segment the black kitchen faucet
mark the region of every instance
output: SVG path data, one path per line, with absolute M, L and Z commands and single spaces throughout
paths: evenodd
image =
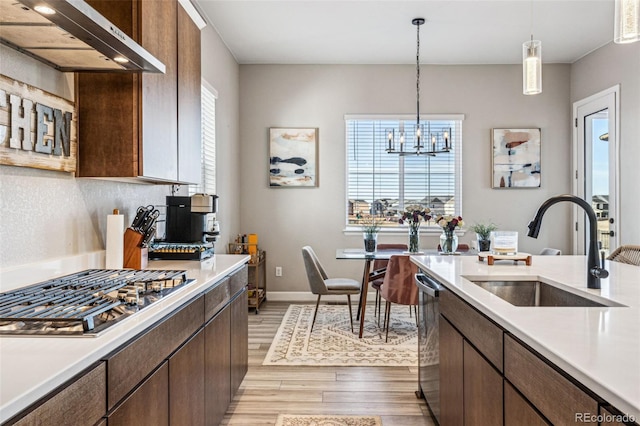
M 539 233 L 542 218 L 547 209 L 551 206 L 557 203 L 566 201 L 575 203 L 584 209 L 588 217 L 590 226 L 589 233 L 590 240 L 589 245 L 587 261 L 587 287 L 593 289 L 600 289 L 600 279 L 608 277 L 609 273 L 604 267 L 604 260 L 601 265 L 598 258 L 597 233 L 597 218 L 591 206 L 584 200 L 573 195 L 566 194 L 552 197 L 545 201 L 539 208 L 534 218 L 528 225 L 529 231 L 527 236 L 537 238 Z

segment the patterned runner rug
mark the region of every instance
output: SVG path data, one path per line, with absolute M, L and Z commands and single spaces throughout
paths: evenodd
M 382 426 L 382 422 L 380 416 L 346 416 L 336 415 L 332 416 L 316 415 L 296 415 L 280 414 L 277 419 L 276 426 Z
M 277 332 L 272 344 L 264 360 L 263 365 L 347 366 L 417 366 L 418 347 L 417 330 L 415 318 L 409 316 L 409 308 L 405 306 L 393 305 L 388 343 L 385 343 L 385 331 L 377 326 L 377 320 L 373 315 L 372 309 L 367 313 L 363 338 L 358 338 L 358 322 L 354 320 L 354 333 L 351 332 L 347 305 L 320 305 L 313 333 L 309 333 L 313 317 L 314 305 L 290 305 Z M 436 355 L 432 349 L 429 355 Z

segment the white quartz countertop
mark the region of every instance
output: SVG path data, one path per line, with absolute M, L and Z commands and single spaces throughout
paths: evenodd
M 586 256 L 534 256 L 530 266 L 510 261 L 500 261 L 491 266 L 474 256 L 413 256 L 412 261 L 451 291 L 459 296 L 548 359 L 603 399 L 623 412 L 640 420 L 640 267 L 606 261 L 606 268 L 610 273 L 609 278 L 603 279 L 599 290 L 587 289 L 586 284 Z M 527 277 L 546 282 L 592 299 L 605 298 L 627 307 L 517 307 L 472 283 L 472 279 L 483 280 L 491 279 L 508 280 Z
M 202 262 L 190 261 L 150 261 L 147 269 L 162 269 L 187 270 L 187 277 L 197 280 L 175 291 L 162 300 L 154 303 L 132 316 L 108 328 L 95 337 L 53 337 L 45 336 L 23 337 L 0 336 L 0 423 L 5 421 L 111 352 L 181 305 L 201 294 L 230 273 L 249 261 L 249 255 L 216 255 Z M 46 278 L 39 277 L 38 282 Z

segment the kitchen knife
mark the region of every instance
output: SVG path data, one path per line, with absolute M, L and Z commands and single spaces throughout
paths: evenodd
M 144 222 L 140 225 L 139 230 L 141 233 L 146 234 L 147 232 L 155 223 L 160 214 L 158 210 L 154 209 L 154 210 L 146 215 L 144 219 Z
M 148 247 L 148 245 L 155 235 L 156 233 L 156 227 L 157 226 L 153 225 L 147 231 L 144 235 L 143 241 L 142 241 L 141 245 L 144 249 L 144 247 Z
M 145 207 L 141 206 L 137 209 L 136 215 L 133 220 L 130 227 L 134 229 L 136 229 L 141 225 L 147 210 L 146 209 Z

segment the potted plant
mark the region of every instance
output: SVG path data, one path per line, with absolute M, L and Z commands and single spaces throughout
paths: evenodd
M 470 229 L 476 233 L 477 239 L 478 251 L 490 251 L 490 247 L 491 243 L 490 240 L 490 236 L 491 232 L 497 230 L 497 225 L 491 223 L 487 224 L 483 223 L 477 223 L 472 225 Z
M 361 220 L 363 233 L 365 252 L 372 253 L 376 251 L 377 241 L 377 236 L 380 229 L 380 221 L 374 216 L 370 216 Z

